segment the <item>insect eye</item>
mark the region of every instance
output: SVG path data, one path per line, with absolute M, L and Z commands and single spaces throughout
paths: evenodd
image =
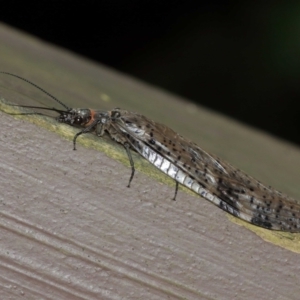
M 59 122 L 66 123 L 70 123 L 72 119 L 72 115 L 69 113 L 62 113 L 61 115 L 57 117 L 57 119 Z

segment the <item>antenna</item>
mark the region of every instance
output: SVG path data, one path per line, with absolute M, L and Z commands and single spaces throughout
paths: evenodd
M 30 84 L 44 93 L 53 99 L 61 105 L 68 110 L 69 110 L 69 106 L 68 108 L 65 104 L 55 97 L 42 88 L 30 81 L 20 76 L 7 72 L 0 71 L 1 74 L 4 74 L 15 77 L 26 82 Z M 54 110 L 56 109 L 51 109 Z M 37 106 L 36 108 L 38 108 Z

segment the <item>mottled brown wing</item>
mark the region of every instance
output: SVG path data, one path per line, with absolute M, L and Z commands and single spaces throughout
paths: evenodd
M 186 139 L 166 126 L 155 122 L 142 115 L 123 111 L 121 119 L 116 123 L 137 140 L 140 140 L 151 148 L 170 161 L 183 171 L 193 178 L 206 189 L 224 201 L 230 206 L 249 217 L 244 219 L 256 225 L 272 229 L 291 231 L 300 231 L 300 206 L 297 201 L 284 195 L 270 187 L 266 187 L 258 181 L 213 155 L 207 153 L 194 143 Z

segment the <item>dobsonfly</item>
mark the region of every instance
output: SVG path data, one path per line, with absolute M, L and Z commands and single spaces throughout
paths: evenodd
M 123 145 L 125 149 L 131 165 L 131 173 L 128 185 L 129 187 L 134 175 L 135 169 L 130 149 L 134 150 L 156 167 L 176 182 L 174 201 L 177 194 L 179 184 L 183 185 L 230 214 L 255 225 L 269 229 L 293 232 L 300 232 L 300 204 L 295 200 L 263 184 L 215 156 L 206 152 L 194 143 L 185 138 L 166 126 L 155 122 L 140 114 L 116 108 L 110 111 L 76 108 L 69 108 L 62 102 L 33 83 L 19 76 L 10 73 L 0 72 L 9 75 L 16 77 L 31 84 L 45 93 L 65 108 L 64 110 L 34 106 L 21 106 L 31 108 L 52 110 L 60 114 L 56 121 L 83 128 L 74 136 L 73 141 L 74 151 L 76 147 L 76 140 L 81 134 L 94 132 L 100 137 L 107 133 L 115 141 Z

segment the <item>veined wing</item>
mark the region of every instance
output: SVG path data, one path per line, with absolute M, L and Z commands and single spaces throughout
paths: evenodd
M 220 200 L 209 197 L 204 197 L 224 210 L 247 221 L 259 226 L 277 230 L 284 230 L 294 232 L 300 231 L 300 205 L 293 199 L 286 196 L 270 187 L 266 187 L 260 182 L 213 155 L 208 154 L 194 143 L 184 138 L 180 135 L 164 125 L 155 122 L 142 115 L 124 111 L 120 111 L 122 116 L 116 121 L 114 126 L 116 126 L 128 135 L 128 140 L 134 149 L 143 155 L 142 151 L 146 146 L 153 151 L 172 163 L 174 165 L 211 194 L 216 196 Z M 186 186 L 194 190 L 189 185 L 182 183 Z

